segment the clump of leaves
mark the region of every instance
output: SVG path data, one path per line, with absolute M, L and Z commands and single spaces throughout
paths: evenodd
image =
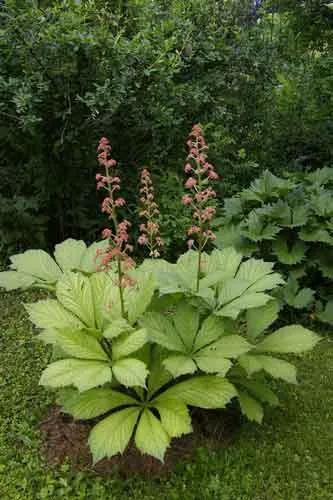
M 247 255 L 261 256 L 277 263 L 277 268 L 284 276 L 287 281 L 286 286 L 279 290 L 278 296 L 282 303 L 298 309 L 311 308 L 315 299 L 322 301 L 318 306 L 322 309 L 328 300 L 333 276 L 333 168 L 323 168 L 307 174 L 290 175 L 286 178 L 277 177 L 268 171 L 237 195 L 224 201 L 224 215 L 220 221 L 221 227 L 217 235 L 217 247 L 233 245 Z M 321 288 L 320 296 L 315 294 L 320 282 Z M 323 319 L 322 315 L 317 317 Z

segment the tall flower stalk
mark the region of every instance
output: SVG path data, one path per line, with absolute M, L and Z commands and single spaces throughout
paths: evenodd
M 113 228 L 105 228 L 102 232 L 103 238 L 108 240 L 109 245 L 105 252 L 100 255 L 102 264 L 99 270 L 106 270 L 110 268 L 112 261 L 116 261 L 117 271 L 118 276 L 117 283 L 120 299 L 122 317 L 126 317 L 123 288 L 129 285 L 133 284 L 131 279 L 125 272 L 136 265 L 127 252 L 133 252 L 133 247 L 129 243 L 129 239 L 128 230 L 131 225 L 129 221 L 125 219 L 120 222 L 118 220 L 117 208 L 124 206 L 126 203 L 124 198 L 118 196 L 120 189 L 120 178 L 116 174 L 116 168 L 117 162 L 111 158 L 111 147 L 107 138 L 103 137 L 100 141 L 97 149 L 98 153 L 98 161 L 100 166 L 104 168 L 104 176 L 100 173 L 96 174 L 97 190 L 101 189 L 106 190 L 107 194 L 101 205 L 101 211 L 107 215 L 112 224 Z
M 198 253 L 198 265 L 196 286 L 198 292 L 201 272 L 202 254 L 207 243 L 216 239 L 215 233 L 211 230 L 211 222 L 216 212 L 215 203 L 216 193 L 211 186 L 211 182 L 220 179 L 214 168 L 207 160 L 207 154 L 208 146 L 205 141 L 201 126 L 198 124 L 193 126 L 187 142 L 189 152 L 184 170 L 188 177 L 185 183 L 185 188 L 191 191 L 182 197 L 182 203 L 193 208 L 192 216 L 196 223 L 188 229 L 188 234 L 191 238 L 187 242 L 189 248 L 197 249 Z
M 149 250 L 149 256 L 153 258 L 158 258 L 160 255 L 160 251 L 163 245 L 163 241 L 159 234 L 159 229 L 158 217 L 160 212 L 154 198 L 154 190 L 149 170 L 145 168 L 141 171 L 140 188 L 140 200 L 141 208 L 139 215 L 145 219 L 145 223 L 140 224 L 140 231 L 141 233 L 138 239 L 138 243 L 143 246 L 146 246 Z

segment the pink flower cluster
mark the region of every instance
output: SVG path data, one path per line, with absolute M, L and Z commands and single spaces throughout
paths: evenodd
M 129 243 L 129 237 L 128 230 L 131 225 L 129 221 L 125 220 L 118 222 L 116 208 L 123 207 L 126 203 L 124 199 L 120 197 L 116 198 L 114 194 L 120 190 L 120 177 L 110 175 L 110 169 L 114 169 L 117 163 L 114 159 L 110 158 L 111 147 L 107 138 L 103 137 L 100 141 L 98 147 L 98 162 L 105 170 L 105 176 L 100 173 L 96 174 L 97 190 L 106 188 L 107 194 L 102 203 L 101 208 L 102 212 L 108 214 L 109 219 L 113 222 L 114 232 L 109 228 L 105 228 L 102 232 L 102 238 L 109 240 L 110 243 L 105 252 L 98 250 L 96 256 L 101 264 L 99 266 L 99 270 L 107 270 L 114 259 L 122 262 L 122 271 L 128 270 L 135 265 L 134 261 L 128 256 L 127 252 L 133 251 L 133 247 Z M 127 286 L 129 281 L 126 276 L 122 274 L 122 281 L 121 286 Z
M 141 185 L 140 192 L 140 201 L 142 208 L 139 213 L 140 216 L 145 218 L 147 222 L 140 224 L 140 231 L 141 233 L 138 239 L 138 243 L 141 245 L 147 246 L 150 252 L 148 256 L 156 258 L 160 256 L 160 249 L 163 245 L 163 241 L 159 234 L 159 224 L 156 220 L 160 214 L 158 206 L 154 200 L 154 190 L 150 174 L 148 169 L 144 168 L 141 173 L 141 177 L 140 181 Z
M 196 220 L 196 224 L 190 227 L 188 231 L 188 235 L 195 235 L 197 240 L 199 250 L 201 251 L 209 240 L 215 240 L 216 236 L 210 228 L 210 223 L 215 214 L 216 210 L 213 201 L 216 197 L 216 193 L 209 184 L 210 181 L 218 180 L 219 177 L 214 168 L 207 160 L 207 154 L 208 146 L 204 139 L 201 126 L 198 124 L 193 126 L 187 142 L 189 153 L 187 157 L 187 162 L 184 168 L 185 173 L 189 176 L 185 183 L 185 188 L 191 190 L 192 194 L 186 194 L 181 198 L 184 205 L 193 207 L 193 212 L 192 217 Z M 187 241 L 189 249 L 194 247 L 195 242 L 193 238 Z

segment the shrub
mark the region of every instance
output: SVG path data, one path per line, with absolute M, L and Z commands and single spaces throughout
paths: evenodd
M 263 403 L 278 405 L 278 398 L 268 385 L 270 377 L 296 384 L 296 369 L 290 362 L 280 358 L 278 354 L 303 352 L 312 348 L 320 339 L 316 334 L 296 324 L 271 331 L 271 326 L 278 317 L 278 302 L 268 293 L 283 283 L 281 276 L 273 270 L 273 264 L 252 258 L 244 261 L 242 255 L 234 249 L 214 250 L 209 256 L 205 246 L 216 238 L 212 230 L 216 194 L 210 184 L 218 177 L 213 166 L 207 160 L 207 146 L 202 136 L 201 126 L 193 127 L 188 141 L 189 153 L 185 167 L 187 193 L 182 197 L 183 204 L 191 207 L 194 223 L 188 230 L 190 250 L 179 257 L 176 263 L 170 263 L 159 256 L 163 243 L 159 235 L 158 211 L 148 170 L 142 172 L 141 196 L 142 212 L 145 221 L 140 227 L 139 243 L 148 248 L 150 257 L 136 268 L 130 254 L 133 249 L 129 241 L 129 222 L 121 219 L 119 211 L 126 202 L 120 195 L 120 179 L 116 171 L 116 161 L 110 157 L 111 148 L 107 138 L 100 139 L 98 160 L 105 172 L 96 174 L 97 188 L 107 190 L 101 209 L 107 214 L 112 226 L 103 230 L 104 240 L 87 248 L 84 242 L 70 239 L 56 246 L 53 259 L 43 251 L 31 250 L 11 258 L 13 270 L 0 273 L 0 284 L 8 289 L 32 286 L 46 287 L 53 291 L 55 297 L 25 305 L 32 323 L 40 330 L 39 339 L 53 346 L 53 360 L 42 373 L 40 384 L 58 390 L 58 400 L 64 411 L 79 419 L 101 419 L 90 432 L 89 443 L 95 461 L 124 452 L 132 436 L 138 449 L 163 461 L 164 454 L 172 439 L 192 431 L 189 405 L 208 409 L 223 408 L 234 398 L 238 399 L 242 413 L 250 419 L 260 423 L 263 417 Z
M 330 297 L 331 283 L 333 276 L 333 224 L 333 168 L 322 168 L 310 173 L 289 175 L 285 178 L 277 177 L 268 171 L 252 183 L 250 187 L 242 191 L 237 195 L 224 201 L 223 214 L 221 221 L 222 228 L 218 233 L 218 246 L 226 246 L 231 244 L 248 255 L 253 255 L 276 261 L 276 268 L 281 271 L 287 281 L 286 286 L 280 289 L 277 296 L 286 304 L 297 309 L 311 308 L 317 298 L 318 317 L 322 319 L 330 317 L 326 304 Z M 326 311 L 325 315 L 321 314 L 324 306 Z

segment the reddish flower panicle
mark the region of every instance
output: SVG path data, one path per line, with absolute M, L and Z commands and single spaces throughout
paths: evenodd
M 141 173 L 140 201 L 142 208 L 138 214 L 146 219 L 145 223 L 140 224 L 139 228 L 141 233 L 138 239 L 138 243 L 143 246 L 146 246 L 149 250 L 149 256 L 155 258 L 160 256 L 159 248 L 163 247 L 163 241 L 159 234 L 159 223 L 156 221 L 160 213 L 158 207 L 158 206 L 154 200 L 154 189 L 148 168 L 144 168 Z

